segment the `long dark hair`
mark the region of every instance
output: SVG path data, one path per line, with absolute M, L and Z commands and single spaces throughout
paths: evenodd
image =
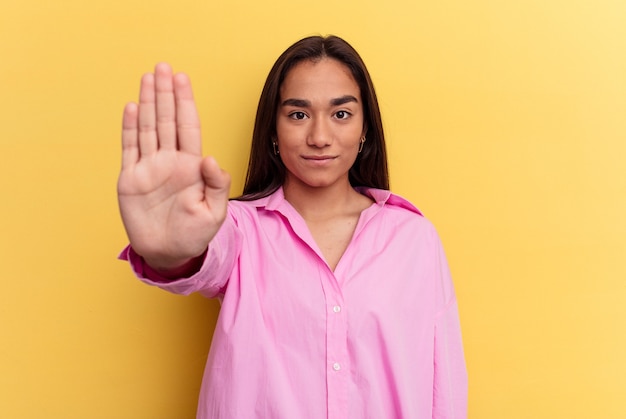
M 344 40 L 336 36 L 312 36 L 303 39 L 290 46 L 276 61 L 269 73 L 259 100 L 255 122 L 247 174 L 242 196 L 235 199 L 248 201 L 264 197 L 276 191 L 285 181 L 286 169 L 279 156 L 274 154 L 272 140 L 276 135 L 276 120 L 280 97 L 280 88 L 288 72 L 297 64 L 305 60 L 319 61 L 323 58 L 332 58 L 342 63 L 348 67 L 359 87 L 363 103 L 364 123 L 367 130 L 367 139 L 362 150 L 349 172 L 349 181 L 353 187 L 363 186 L 389 190 L 388 169 L 383 129 L 379 106 L 372 81 L 363 61 L 354 48 Z

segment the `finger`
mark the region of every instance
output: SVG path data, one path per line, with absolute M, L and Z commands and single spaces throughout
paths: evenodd
M 137 126 L 138 124 L 138 108 L 136 103 L 128 103 L 125 107 L 123 115 L 122 130 L 122 169 L 130 167 L 138 161 L 139 157 L 138 134 Z
M 138 133 L 140 157 L 148 156 L 156 152 L 158 148 L 158 142 L 156 128 L 156 114 L 154 74 L 145 74 L 142 78 L 139 102 L 138 125 Z
M 231 181 L 230 176 L 227 172 L 221 169 L 216 161 L 213 157 L 209 156 L 202 160 L 201 170 L 205 186 L 205 195 L 207 202 L 215 204 L 216 202 L 220 202 L 224 203 L 222 210 L 225 213 L 227 203 L 229 194 Z
M 176 105 L 176 117 L 178 140 L 178 146 L 181 151 L 185 151 L 197 155 L 201 155 L 202 151 L 200 123 L 194 99 L 190 80 L 187 75 L 180 73 L 175 75 L 174 80 L 174 86 Z
M 230 175 L 225 171 L 220 168 L 216 160 L 212 156 L 208 156 L 203 159 L 201 169 L 204 182 L 206 187 L 214 191 L 223 191 L 227 195 L 229 191 L 230 183 Z
M 156 113 L 156 122 L 158 145 L 158 149 L 169 149 L 174 150 L 177 144 L 176 135 L 176 113 L 172 69 L 167 63 L 159 63 L 155 68 Z

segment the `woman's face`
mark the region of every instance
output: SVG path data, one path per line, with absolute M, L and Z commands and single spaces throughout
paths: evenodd
M 298 64 L 288 72 L 280 89 L 280 101 L 278 109 L 276 126 L 279 155 L 287 170 L 285 183 L 291 186 L 299 186 L 322 188 L 342 183 L 349 184 L 348 173 L 357 156 L 361 139 L 365 135 L 363 109 L 359 87 L 348 68 L 337 60 L 326 58 L 316 62 L 307 60 Z

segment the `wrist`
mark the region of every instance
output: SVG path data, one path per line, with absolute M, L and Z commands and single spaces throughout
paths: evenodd
M 180 260 L 148 259 L 142 257 L 144 264 L 144 270 L 147 277 L 160 277 L 166 279 L 172 280 L 191 276 L 199 271 L 204 261 L 207 251 L 206 250 L 196 257 Z

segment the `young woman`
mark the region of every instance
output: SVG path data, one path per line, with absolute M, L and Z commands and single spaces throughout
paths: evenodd
M 442 247 L 434 228 L 411 203 L 389 192 L 384 136 L 376 95 L 366 67 L 355 50 L 342 39 L 333 36 L 304 38 L 287 49 L 272 67 L 261 96 L 255 124 L 247 178 L 242 197 L 228 201 L 230 178 L 211 157 L 202 157 L 199 123 L 188 78 L 162 63 L 142 78 L 139 103 L 126 105 L 123 122 L 123 162 L 118 185 L 120 210 L 131 245 L 122 254 L 142 281 L 182 295 L 194 292 L 221 299 L 222 304 L 203 381 L 198 410 L 198 418 L 376 418 L 466 418 L 467 382 L 456 299 Z

